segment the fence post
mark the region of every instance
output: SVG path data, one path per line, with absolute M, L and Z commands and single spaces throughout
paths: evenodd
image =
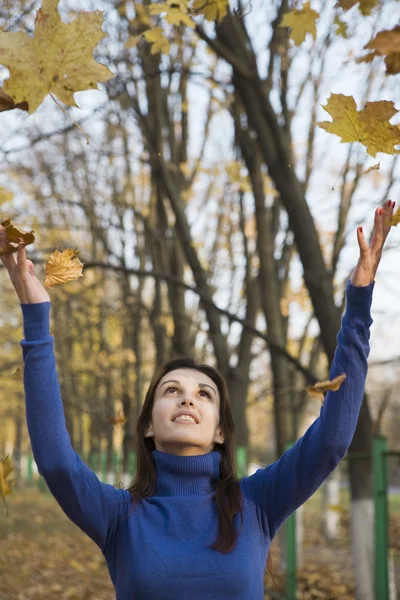
M 387 493 L 387 469 L 385 453 L 387 450 L 387 444 L 386 439 L 382 436 L 377 436 L 373 441 L 373 476 L 374 498 L 374 528 L 375 538 L 374 542 L 375 548 L 375 598 L 381 600 L 389 600 L 388 569 L 388 516 Z
M 100 479 L 102 482 L 106 482 L 107 476 L 107 452 L 105 451 L 101 451 L 100 454 L 100 462 L 101 466 L 100 468 L 101 472 L 101 476 Z
M 28 454 L 27 469 L 27 480 L 30 485 L 33 481 L 33 456 L 29 455 Z
M 236 466 L 238 477 L 239 479 L 245 477 L 247 474 L 247 448 L 244 446 L 239 446 L 237 447 L 236 448 Z
M 294 511 L 288 518 L 285 525 L 286 549 L 286 566 L 287 570 L 286 577 L 286 586 L 287 600 L 296 600 L 297 580 L 297 567 L 296 544 L 296 514 Z M 288 442 L 286 445 L 286 451 L 292 447 L 293 442 Z

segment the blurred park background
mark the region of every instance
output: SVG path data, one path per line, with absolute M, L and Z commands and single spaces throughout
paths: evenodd
M 342 4 L 315 0 L 311 7 L 320 13 L 315 38 L 308 33 L 302 45 L 295 45 L 279 22 L 288 8 L 303 6 L 280 0 L 256 0 L 230 3 L 230 11 L 218 24 L 196 17 L 196 29 L 159 22 L 170 45 L 165 53 L 155 53 L 144 38 L 128 49 L 125 43 L 146 27 L 146 5 L 130 0 L 61 0 L 58 12 L 67 23 L 80 11 L 104 10 L 106 36 L 97 47 L 96 55 L 116 76 L 95 90 L 74 94 L 79 108 L 65 107 L 65 115 L 49 96 L 32 116 L 20 110 L 0 112 L 0 214 L 37 237 L 27 251 L 44 283 L 45 264 L 55 248 L 80 250 L 84 278 L 51 288 L 51 324 L 66 422 L 73 446 L 103 481 L 127 488 L 135 472 L 134 440 L 136 421 L 155 367 L 180 353 L 217 366 L 228 381 L 236 425 L 238 470 L 241 477 L 278 458 L 317 418 L 322 403 L 307 394 L 307 385 L 328 377 L 343 309 L 345 284 L 358 258 L 356 227 L 362 225 L 369 236 L 375 208 L 389 198 L 400 204 L 398 156 L 380 153 L 373 159 L 360 143 L 345 144 L 315 124 L 329 118 L 323 108 L 331 94 L 353 95 L 359 109 L 368 101 L 389 100 L 399 103 L 399 75 L 387 75 L 382 57 L 361 64 L 355 61 L 374 34 L 399 22 L 400 6 L 396 0 L 372 1 L 366 14 L 365 1 L 344 12 Z M 360 421 L 349 453 L 323 487 L 284 526 L 272 546 L 277 586 L 266 572 L 265 599 L 390 600 L 400 599 L 400 373 L 399 234 L 393 227 L 380 267 L 374 293 L 370 364 Z M 22 314 L 14 289 L 0 264 L 0 330 L 2 349 L 0 364 L 0 457 L 11 456 L 18 479 L 0 512 L 0 600 L 111 600 L 114 592 L 100 551 L 64 516 L 39 475 L 31 453 L 25 417 L 22 352 Z M 32 32 L 39 1 L 0 2 L 0 28 Z M 89 137 L 90 144 L 69 117 L 75 120 Z M 0 66 L 0 78 L 5 80 L 10 72 Z

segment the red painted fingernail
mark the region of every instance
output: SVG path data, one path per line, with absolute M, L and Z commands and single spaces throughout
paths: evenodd
M 391 206 L 391 202 L 390 199 L 387 203 L 387 206 L 390 207 Z
M 378 215 L 382 215 L 382 211 L 383 213 L 382 209 L 379 209 L 378 211 Z
M 361 227 L 359 227 L 360 234 L 361 233 L 363 232 L 363 228 Z
M 395 201 L 392 202 L 392 206 L 394 209 L 395 203 Z

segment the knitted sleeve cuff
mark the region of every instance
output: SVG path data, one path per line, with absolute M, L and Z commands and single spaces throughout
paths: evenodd
M 34 341 L 46 337 L 50 335 L 50 314 L 51 302 L 41 302 L 43 303 L 27 304 L 20 304 L 23 316 L 23 322 L 24 336 L 27 341 Z

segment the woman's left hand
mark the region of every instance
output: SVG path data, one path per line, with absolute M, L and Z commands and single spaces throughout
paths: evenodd
M 364 235 L 362 227 L 357 228 L 357 235 L 360 252 L 360 256 L 356 267 L 352 274 L 350 280 L 353 285 L 361 287 L 367 286 L 374 281 L 376 273 L 382 254 L 384 244 L 391 228 L 390 221 L 392 217 L 395 202 L 388 200 L 385 203 L 383 208 L 378 208 L 375 212 L 374 227 L 370 246 Z

